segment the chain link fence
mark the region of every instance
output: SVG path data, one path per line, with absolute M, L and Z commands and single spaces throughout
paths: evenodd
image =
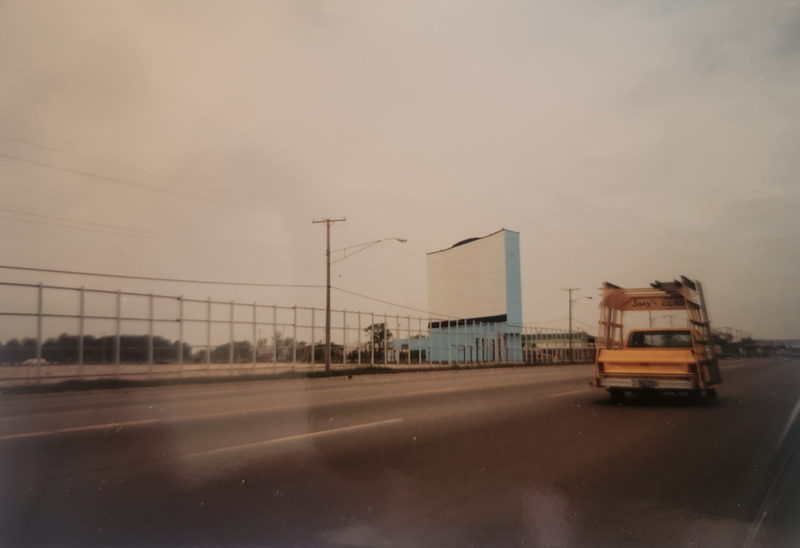
M 247 303 L 128 291 L 0 281 L 0 329 L 22 335 L 0 338 L 0 383 L 97 378 L 145 378 L 261 374 L 289 371 L 311 371 L 325 368 L 325 310 L 321 308 Z M 555 329 L 481 322 L 343 310 L 331 310 L 331 361 L 334 368 L 382 367 L 401 368 L 425 368 L 460 365 L 507 364 L 532 365 L 587 362 L 594 360 L 593 340 L 584 333 L 568 334 Z

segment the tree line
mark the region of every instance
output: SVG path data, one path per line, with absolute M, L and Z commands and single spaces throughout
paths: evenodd
M 290 361 L 295 353 L 297 361 L 312 361 L 312 345 L 304 341 L 297 341 L 278 332 L 272 339 L 260 339 L 255 347 L 257 361 Z M 179 360 L 181 344 L 183 361 L 188 362 L 206 362 L 209 350 L 205 348 L 195 349 L 186 342 L 181 343 L 159 336 L 153 336 L 153 362 L 158 363 L 174 363 Z M 58 364 L 78 363 L 79 359 L 79 336 L 64 333 L 57 337 L 46 339 L 42 345 L 42 358 L 49 363 Z M 99 336 L 85 335 L 83 339 L 83 362 L 89 364 L 115 363 L 116 341 L 114 335 Z M 360 352 L 363 361 L 370 361 L 370 341 L 374 345 L 375 359 L 380 362 L 384 360 L 384 342 L 388 345 L 392 339 L 392 333 L 381 324 L 370 325 L 363 330 L 371 335 L 363 346 L 347 353 L 348 361 L 356 361 Z M 0 344 L 0 364 L 18 364 L 36 357 L 36 339 L 31 337 L 19 339 L 14 338 Z M 119 335 L 119 358 L 122 363 L 148 363 L 148 335 Z M 232 358 L 234 362 L 250 362 L 253 357 L 253 344 L 249 341 L 234 341 L 232 347 L 230 342 L 217 345 L 210 349 L 210 362 L 225 363 Z M 342 362 L 344 354 L 343 345 L 331 344 L 332 361 Z M 318 341 L 314 346 L 314 362 L 324 361 L 324 344 Z
M 62 334 L 55 338 L 47 338 L 42 345 L 42 358 L 51 363 L 77 363 L 79 356 L 79 337 L 75 335 Z M 115 359 L 115 336 L 110 335 L 97 337 L 86 334 L 83 338 L 83 349 L 84 363 L 113 363 Z M 12 339 L 0 345 L 0 363 L 17 364 L 36 357 L 36 339 L 35 338 Z M 148 337 L 139 335 L 121 335 L 119 341 L 121 362 L 130 363 L 146 363 L 148 359 Z M 177 361 L 179 353 L 179 343 L 159 336 L 153 336 L 153 358 L 155 362 L 168 363 Z M 192 346 L 182 342 L 184 358 L 189 359 L 192 355 Z

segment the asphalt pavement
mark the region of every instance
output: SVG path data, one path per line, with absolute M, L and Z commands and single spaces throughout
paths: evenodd
M 0 396 L 0 546 L 330 547 L 339 546 L 467 547 L 472 546 L 800 546 L 800 425 L 800 360 L 772 358 L 724 362 L 719 402 L 702 406 L 678 397 L 611 404 L 605 392 L 589 387 L 590 366 L 538 367 L 193 385 Z

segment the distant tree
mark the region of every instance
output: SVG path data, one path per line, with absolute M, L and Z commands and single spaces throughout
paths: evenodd
M 237 363 L 245 361 L 250 361 L 252 358 L 252 344 L 248 341 L 233 341 L 233 361 Z M 217 363 L 227 363 L 230 359 L 231 343 L 225 343 L 214 348 L 211 353 L 211 361 Z M 205 357 L 205 349 L 201 353 L 203 360 Z
M 42 350 L 42 355 L 48 362 L 55 363 L 73 363 L 78 362 L 79 337 L 63 333 L 57 338 L 52 338 L 45 341 Z
M 371 334 L 371 341 L 375 346 L 377 348 L 382 348 L 385 340 L 387 344 L 391 342 L 393 336 L 391 330 L 388 329 L 383 322 L 379 323 L 376 323 L 366 327 L 364 331 Z
M 63 333 L 59 337 L 46 340 L 43 345 L 42 354 L 47 361 L 54 363 L 77 363 L 79 358 L 79 336 Z M 110 335 L 99 337 L 85 334 L 83 342 L 83 355 L 84 363 L 113 363 L 115 359 L 116 340 L 115 336 Z M 147 363 L 149 357 L 148 352 L 148 335 L 121 335 L 119 340 L 120 348 L 120 362 L 125 363 Z M 178 353 L 179 343 L 160 336 L 153 336 L 153 360 L 157 363 L 170 363 L 178 360 Z M 183 342 L 183 360 L 191 360 L 192 350 L 190 344 Z M 24 352 L 35 352 L 35 340 L 31 349 Z
M 278 360 L 290 360 L 291 358 L 293 345 L 297 345 L 298 349 L 301 343 L 295 343 L 294 337 L 283 336 L 281 331 L 277 331 L 269 338 L 265 338 L 259 339 L 257 346 L 259 356 L 265 360 L 273 360 L 273 352 L 277 352 Z
M 393 337 L 391 330 L 389 330 L 383 322 L 371 324 L 364 329 L 364 331 L 370 334 L 370 340 L 367 342 L 373 344 L 373 349 L 366 348 L 371 352 L 374 351 L 376 361 L 385 361 L 384 352 L 384 347 L 389 348 Z
M 22 341 L 22 353 L 20 361 L 36 357 L 36 345 L 37 347 L 36 339 L 32 338 L 24 338 Z
M 36 357 L 36 340 L 32 338 L 26 338 L 21 340 L 15 339 L 8 340 L 4 345 L 0 343 L 0 363 L 20 364 L 27 359 Z
M 23 359 L 22 344 L 18 339 L 14 338 L 9 341 L 4 345 L 2 362 L 10 363 L 20 363 Z
M 185 342 L 181 343 L 180 344 L 177 340 L 170 344 L 172 345 L 172 351 L 171 356 L 174 356 L 173 360 L 177 362 L 179 353 L 178 351 L 180 345 L 183 347 L 182 357 L 184 361 L 190 361 L 192 354 L 192 346 Z

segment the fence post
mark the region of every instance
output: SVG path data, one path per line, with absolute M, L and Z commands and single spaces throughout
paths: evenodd
M 420 316 L 418 319 L 418 333 L 420 342 L 425 340 L 422 325 L 422 319 Z M 421 343 L 418 349 L 418 364 L 421 365 L 423 360 L 422 359 L 423 350 L 422 345 Z
M 383 336 L 383 364 L 386 365 L 388 364 L 388 315 L 384 313 Z
M 454 357 L 454 362 L 457 366 L 460 362 L 460 356 L 459 354 L 461 338 L 460 333 L 460 320 L 454 320 L 453 335 Z
M 480 334 L 476 322 L 473 321 L 471 331 L 471 342 L 474 346 L 473 357 L 473 361 L 477 363 L 481 362 L 480 361 L 479 350 L 479 338 Z
M 538 348 L 539 340 L 537 333 L 536 328 L 530 327 L 529 330 L 529 355 L 528 357 L 531 365 L 536 365 L 537 360 L 537 356 L 536 352 Z
M 206 332 L 206 364 L 210 366 L 211 360 L 211 299 L 209 296 L 207 299 L 207 303 Z M 209 370 L 209 367 L 205 368 Z
M 458 322 L 461 324 L 459 330 L 460 338 L 460 349 L 462 353 L 462 363 L 467 364 L 467 333 L 466 335 L 467 324 L 466 317 Z
M 472 328 L 472 324 L 465 319 L 465 361 L 471 364 L 473 363 L 472 340 L 471 334 Z
M 273 342 L 273 365 L 277 365 L 278 351 L 278 343 L 277 318 L 277 306 L 273 304 L 272 310 Z
M 121 326 L 121 290 L 117 290 L 116 298 L 115 323 L 115 330 L 114 361 L 117 375 L 119 372 L 121 360 L 121 351 L 120 344 L 121 340 L 120 336 Z
M 407 328 L 408 350 L 407 361 L 408 365 L 411 365 L 412 358 L 411 357 L 412 353 L 411 349 L 412 345 L 411 324 L 411 317 L 407 315 Z
M 398 313 L 396 316 L 396 336 L 400 338 L 401 334 L 400 317 Z M 402 346 L 398 349 L 395 355 L 395 363 L 400 366 L 401 354 L 402 350 Z
M 482 354 L 483 349 L 482 340 L 482 323 L 478 322 L 475 328 L 476 346 L 476 361 L 480 363 L 484 362 L 483 361 Z
M 313 367 L 315 360 L 315 310 L 312 306 L 311 311 L 311 354 L 310 363 Z
M 522 360 L 525 365 L 529 364 L 528 363 L 528 354 L 529 350 L 527 333 L 528 329 L 524 324 L 521 329 L 521 333 L 520 346 L 522 353 Z
M 154 298 L 151 293 L 148 297 L 148 325 L 147 348 L 148 377 L 152 377 L 154 366 L 154 343 L 153 339 L 154 333 Z
M 361 320 L 361 312 L 357 312 L 357 365 L 361 365 L 362 360 L 361 355 L 361 336 L 362 338 L 361 331 L 362 327 Z
M 42 357 L 42 350 L 43 342 L 42 344 L 43 332 L 43 284 L 40 282 L 37 289 L 37 314 L 36 316 L 37 320 L 36 334 L 37 332 L 36 341 L 35 357 L 38 365 Z
M 497 354 L 498 362 L 502 363 L 506 359 L 505 352 L 504 343 L 505 345 L 503 334 L 499 328 L 499 323 L 498 328 L 496 334 Z
M 183 296 L 178 296 L 178 331 L 179 329 L 178 338 L 178 363 L 180 367 L 180 374 L 182 377 L 184 366 L 184 325 L 184 320 L 183 316 L 184 308 L 184 300 Z
M 486 333 L 486 326 L 484 322 L 480 322 L 479 327 L 480 336 L 481 352 L 481 362 L 485 364 L 487 361 L 487 356 Z
M 427 353 L 428 351 L 427 360 L 431 369 L 434 364 L 433 355 L 434 357 L 434 341 L 433 337 L 434 329 L 437 334 L 437 343 L 440 338 L 439 335 L 441 332 L 441 323 L 439 322 L 437 323 L 438 327 L 434 328 L 433 329 L 432 325 L 436 319 L 434 318 L 429 318 L 428 321 L 427 332 L 428 330 L 428 336 Z
M 460 325 L 458 329 L 459 339 L 459 349 L 461 353 L 461 357 L 463 365 L 467 365 L 468 360 L 467 355 L 467 345 L 468 341 L 467 336 L 467 320 L 468 319 L 464 318 L 456 321 Z
M 293 308 L 293 331 L 292 340 L 293 338 L 292 347 L 292 364 L 296 364 L 296 356 L 297 334 L 297 309 L 296 304 Z
M 150 373 L 152 373 L 152 366 L 154 362 L 154 343 L 153 339 L 154 333 L 154 298 L 152 293 L 148 297 L 148 335 L 147 339 L 148 349 L 148 363 L 150 366 Z
M 454 362 L 457 366 L 460 362 L 460 353 L 461 333 L 460 320 L 456 319 L 454 322 L 453 335 L 454 357 Z
M 235 302 L 231 301 L 229 307 L 229 355 L 228 357 L 229 365 L 233 364 L 235 359 L 234 342 L 235 335 L 234 332 L 234 303 Z
M 454 332 L 453 332 L 455 343 L 455 362 L 457 366 L 460 362 L 460 348 L 462 340 L 461 333 L 461 329 L 460 320 L 457 319 L 454 321 L 455 325 Z
M 83 366 L 84 362 L 84 352 L 85 310 L 85 290 L 82 286 L 79 291 L 79 327 L 78 350 L 78 362 L 79 366 Z M 81 376 L 82 368 L 79 371 L 79 377 Z
M 251 356 L 253 367 L 254 369 L 256 367 L 257 361 L 258 342 L 257 337 L 257 306 L 255 302 L 253 302 L 252 307 L 252 313 L 251 332 L 252 340 L 253 344 Z
M 452 365 L 452 347 L 450 338 L 450 334 L 451 320 L 448 319 L 447 322 L 447 331 L 446 329 L 447 337 L 448 361 L 448 365 Z
M 342 335 L 343 333 L 342 354 L 343 352 L 342 361 L 342 365 L 346 365 L 347 361 L 346 356 L 347 326 L 347 313 L 344 309 L 342 312 L 343 318 Z
M 40 382 L 42 371 L 41 358 L 42 360 L 43 334 L 43 283 L 40 282 L 37 289 L 37 303 L 36 326 L 36 346 L 35 350 L 36 366 L 36 372 L 37 382 Z
M 375 364 L 375 343 L 375 314 L 371 312 L 370 347 L 370 364 L 373 368 Z

